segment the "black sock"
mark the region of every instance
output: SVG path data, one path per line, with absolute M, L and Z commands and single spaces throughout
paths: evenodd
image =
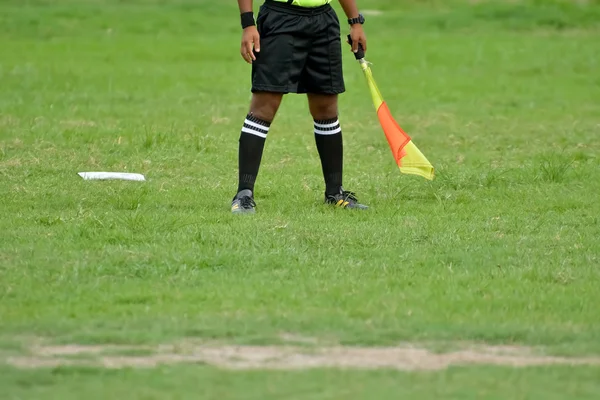
M 238 192 L 242 190 L 247 189 L 254 191 L 254 186 L 258 173 L 262 157 L 265 142 L 271 123 L 260 119 L 250 114 L 248 114 L 244 122 L 239 141 L 239 173 Z
M 325 192 L 327 195 L 339 193 L 342 185 L 343 161 L 343 149 L 342 132 L 338 118 L 324 120 L 314 120 L 314 128 L 316 144 L 321 161 L 326 188 Z

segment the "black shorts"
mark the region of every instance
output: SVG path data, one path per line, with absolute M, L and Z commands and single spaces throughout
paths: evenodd
M 342 53 L 340 31 L 340 22 L 334 9 L 329 5 L 312 8 L 304 8 L 283 3 L 266 1 L 261 7 L 257 20 L 257 28 L 260 34 L 260 50 L 252 66 L 252 92 L 262 91 L 284 93 L 304 93 L 337 94 L 345 91 L 342 66 Z

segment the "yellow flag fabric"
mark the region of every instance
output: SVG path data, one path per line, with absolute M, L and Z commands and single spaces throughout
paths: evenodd
M 418 175 L 430 180 L 434 180 L 434 168 L 413 142 L 409 135 L 406 134 L 394 119 L 376 84 L 371 70 L 367 62 L 363 59 L 360 64 L 367 79 L 368 85 L 378 117 L 393 155 L 402 173 Z

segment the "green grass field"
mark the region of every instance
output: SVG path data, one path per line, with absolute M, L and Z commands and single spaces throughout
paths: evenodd
M 0 7 L 0 399 L 400 399 L 597 399 L 600 395 L 600 29 L 600 1 L 429 1 L 357 0 L 367 15 L 368 56 L 377 82 L 396 119 L 437 169 L 434 182 L 399 173 L 377 120 L 362 73 L 349 50 L 344 55 L 347 91 L 340 99 L 345 149 L 345 186 L 372 208 L 362 213 L 331 209 L 322 204 L 323 181 L 305 97 L 287 96 L 269 134 L 256 191 L 258 214 L 248 217 L 231 216 L 229 206 L 237 184 L 237 142 L 250 97 L 249 66 L 239 57 L 240 28 L 236 2 L 194 0 L 1 0 Z M 412 345 L 443 353 L 470 346 L 510 346 L 519 353 L 587 360 L 579 365 L 476 365 L 469 362 L 444 368 L 372 369 L 365 365 L 287 369 L 280 366 L 235 369 L 205 361 L 107 369 L 90 354 L 40 355 L 39 346 L 114 345 L 116 354 L 150 358 L 159 346 L 192 341 L 266 348 L 294 344 L 310 353 L 332 345 L 345 350 Z M 148 182 L 82 181 L 77 171 L 116 171 L 144 173 Z

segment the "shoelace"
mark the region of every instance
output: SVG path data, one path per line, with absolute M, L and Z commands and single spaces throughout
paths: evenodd
M 355 193 L 354 192 L 346 191 L 342 191 L 341 195 L 343 196 L 345 201 L 346 201 L 349 199 L 353 201 L 357 202 L 358 200 Z
M 248 208 L 252 208 L 256 207 L 256 204 L 252 197 L 247 196 L 243 196 L 245 197 L 241 197 L 240 200 L 241 207 L 246 209 Z

